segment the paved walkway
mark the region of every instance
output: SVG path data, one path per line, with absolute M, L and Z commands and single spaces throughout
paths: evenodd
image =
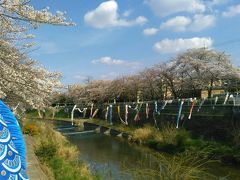
M 26 146 L 27 166 L 27 173 L 29 177 L 30 180 L 48 180 L 47 176 L 44 173 L 41 168 L 38 160 L 35 154 L 34 153 L 34 148 L 33 146 L 31 137 L 27 135 L 24 135 L 25 142 Z

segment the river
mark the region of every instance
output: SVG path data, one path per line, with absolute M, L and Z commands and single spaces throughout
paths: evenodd
M 88 132 L 90 133 L 71 135 L 67 135 L 68 140 L 79 148 L 80 154 L 79 158 L 89 165 L 90 168 L 93 173 L 98 174 L 104 179 L 124 180 L 139 179 L 159 179 L 159 177 L 154 177 L 154 175 L 150 173 L 152 169 L 159 173 L 161 167 L 158 159 L 154 156 L 152 151 L 144 147 L 129 143 L 125 140 L 121 138 L 117 137 L 113 137 L 102 134 L 92 132 Z M 218 176 L 217 179 L 224 177 L 227 179 L 240 179 L 239 172 L 238 170 L 230 167 L 224 166 L 218 163 L 210 165 L 210 172 Z M 55 125 L 61 133 L 66 133 L 71 132 L 78 131 L 81 129 L 75 128 L 65 129 L 65 127 L 70 127 L 70 124 L 62 123 L 55 123 Z M 227 175 L 231 174 L 231 176 Z

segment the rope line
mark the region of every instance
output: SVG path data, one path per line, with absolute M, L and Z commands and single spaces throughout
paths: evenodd
M 179 128 L 179 122 L 181 115 L 182 109 L 184 102 L 184 100 L 182 100 L 180 104 L 179 111 L 177 117 L 177 123 L 176 128 Z

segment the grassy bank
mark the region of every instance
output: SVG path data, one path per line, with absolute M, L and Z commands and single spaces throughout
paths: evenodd
M 214 160 L 218 160 L 218 161 L 228 165 L 239 166 L 240 164 L 240 131 L 236 130 L 233 132 L 234 136 L 233 141 L 227 143 L 212 141 L 207 140 L 199 138 L 192 138 L 191 133 L 182 128 L 177 130 L 176 127 L 169 124 L 162 125 L 159 131 L 151 125 L 146 125 L 141 128 L 133 127 L 129 127 L 122 124 L 118 124 L 113 126 L 109 125 L 106 121 L 95 119 L 92 120 L 87 120 L 90 122 L 107 127 L 113 128 L 117 130 L 129 133 L 131 135 L 129 140 L 138 144 L 144 145 L 159 152 L 165 152 L 171 154 L 171 155 L 185 153 L 192 153 L 196 154 L 199 158 L 205 158 Z
M 46 124 L 42 122 L 32 121 L 27 121 L 23 127 L 23 132 L 29 134 L 33 136 L 35 149 L 35 153 L 38 157 L 43 167 L 43 169 L 50 179 L 63 180 L 70 180 L 74 179 L 79 180 L 85 180 L 98 179 L 98 177 L 91 174 L 88 168 L 82 161 L 78 160 L 79 154 L 77 148 L 68 142 L 65 137 L 58 132 L 56 132 L 50 124 Z
M 139 143 L 144 144 L 151 148 L 162 152 L 166 152 L 170 154 L 176 154 L 188 152 L 194 153 L 201 158 L 207 158 L 211 159 L 220 160 L 222 163 L 234 165 L 240 165 L 240 149 L 238 140 L 229 143 L 229 144 L 213 141 L 209 141 L 201 139 L 194 139 L 189 132 L 183 129 L 177 129 L 170 125 L 164 125 L 159 131 L 153 127 L 147 126 L 137 129 L 132 132 L 132 140 Z
M 115 129 L 120 131 L 127 132 L 131 135 L 129 139 L 132 142 L 148 147 L 156 152 L 155 155 L 163 165 L 160 169 L 165 169 L 164 173 L 154 170 L 145 169 L 143 168 L 138 170 L 134 169 L 130 170 L 136 177 L 136 179 L 140 179 L 141 175 L 146 174 L 150 177 L 156 177 L 163 180 L 165 176 L 169 179 L 216 179 L 220 178 L 239 179 L 238 171 L 240 163 L 239 131 L 236 130 L 233 141 L 226 143 L 222 143 L 214 141 L 209 141 L 199 138 L 197 139 L 192 137 L 190 132 L 183 129 L 176 129 L 176 127 L 168 124 L 162 125 L 160 131 L 150 125 L 147 125 L 141 128 L 130 127 L 120 124 L 112 126 L 108 125 L 105 121 L 95 119 L 88 121 L 97 124 Z M 165 156 L 161 154 L 165 152 Z
M 215 179 L 219 178 L 210 174 L 214 174 L 223 177 L 227 176 L 231 179 L 235 179 L 231 177 L 239 177 L 235 171 L 231 169 L 228 171 L 227 167 L 218 167 L 222 165 L 216 162 L 221 161 L 232 164 L 236 159 L 239 153 L 239 147 L 238 134 L 236 133 L 235 143 L 231 142 L 233 144 L 223 144 L 213 141 L 208 141 L 201 139 L 193 139 L 188 131 L 181 129 L 177 129 L 170 125 L 165 125 L 159 130 L 149 125 L 142 127 L 143 128 L 130 127 L 120 124 L 112 126 L 108 125 L 106 121 L 94 119 L 86 121 L 113 128 L 117 130 L 127 132 L 131 135 L 129 139 L 130 141 L 150 148 L 154 150 L 154 156 L 157 157 L 159 164 L 159 170 L 145 169 L 144 168 L 132 169 L 127 168 L 127 171 L 134 175 L 135 179 L 140 179 L 144 176 L 145 177 L 161 179 L 165 177 L 169 179 L 203 179 Z M 62 168 L 54 167 L 57 163 L 61 166 L 68 166 L 69 168 L 68 172 L 72 174 L 79 173 L 72 169 L 77 169 L 74 164 L 67 164 L 57 159 L 55 160 L 49 160 L 45 154 L 48 151 L 43 151 L 43 149 L 55 149 L 50 147 L 54 140 L 57 142 L 58 137 L 48 140 L 49 143 L 44 143 L 43 139 L 47 139 L 50 137 L 41 137 L 43 143 L 37 143 L 39 148 L 38 152 L 36 152 L 43 161 L 48 167 L 56 169 L 52 172 L 58 173 L 58 171 L 62 171 Z M 86 166 L 82 165 L 84 171 L 88 172 L 87 176 L 91 173 L 86 170 Z M 82 126 L 83 120 L 74 122 Z M 95 177 L 80 177 L 83 179 L 94 179 Z M 219 172 L 215 172 L 214 169 L 221 169 L 221 175 Z M 71 152 L 67 156 L 73 155 L 76 153 Z M 45 131 L 44 134 L 48 134 L 50 132 Z M 229 175 L 230 172 L 235 174 Z M 59 179 L 63 178 L 60 175 Z M 76 179 L 77 176 L 72 178 Z M 232 158 L 234 155 L 234 161 Z

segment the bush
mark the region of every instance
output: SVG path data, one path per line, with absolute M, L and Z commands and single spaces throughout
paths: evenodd
M 49 160 L 55 156 L 57 152 L 57 147 L 54 143 L 48 142 L 42 142 L 40 146 L 35 150 L 35 154 L 43 161 Z
M 87 176 L 87 178 L 84 174 L 89 172 L 87 171 L 89 171 L 87 167 L 83 165 L 80 161 L 72 161 L 66 160 L 60 157 L 56 157 L 56 156 L 49 161 L 49 165 L 53 170 L 54 175 L 56 180 L 81 180 L 90 179 L 94 179 L 94 177 Z
M 171 144 L 177 146 L 182 146 L 186 144 L 191 138 L 191 134 L 187 131 L 184 129 L 176 129 L 176 127 L 169 124 L 170 125 L 165 125 L 161 128 L 160 133 L 162 137 L 162 142 L 166 144 Z
M 152 127 L 148 126 L 141 128 L 139 128 L 133 131 L 132 136 L 133 141 L 138 142 L 141 144 L 141 143 L 145 143 L 152 139 L 154 139 L 155 133 L 156 133 L 156 129 Z
M 23 125 L 23 130 L 22 130 L 24 134 L 28 134 L 32 136 L 37 135 L 40 133 L 40 129 L 39 128 L 36 124 L 28 124 L 24 126 Z

